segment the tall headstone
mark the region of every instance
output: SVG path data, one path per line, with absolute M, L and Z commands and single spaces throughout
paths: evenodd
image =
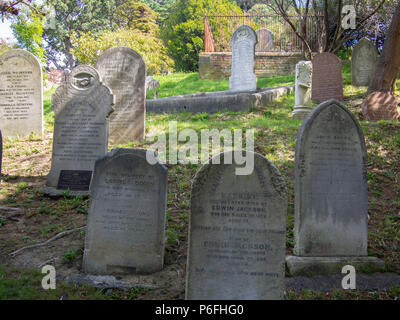
M 258 42 L 255 48 L 256 52 L 264 52 L 271 51 L 273 48 L 274 35 L 271 31 L 265 28 L 261 28 L 256 31 L 257 39 Z
M 252 91 L 257 89 L 257 79 L 254 70 L 255 50 L 255 46 L 257 42 L 257 36 L 254 30 L 250 27 L 246 25 L 241 25 L 234 33 L 230 43 L 232 50 L 232 72 L 229 81 L 229 91 Z
M 369 86 L 374 74 L 378 58 L 378 54 L 376 48 L 370 40 L 366 38 L 362 38 L 356 45 L 353 49 L 352 54 L 351 60 L 352 74 L 352 86 Z
M 62 84 L 56 91 L 52 99 L 55 116 L 52 158 L 51 169 L 47 177 L 47 186 L 61 190 L 82 191 L 88 191 L 95 162 L 98 158 L 107 153 L 108 141 L 108 123 L 107 118 L 112 111 L 113 99 L 110 89 L 101 83 L 100 78 L 96 70 L 90 66 L 82 65 L 72 69 L 67 82 Z
M 335 55 L 331 53 L 325 52 L 316 55 L 312 60 L 312 98 L 315 102 L 320 103 L 330 99 L 335 99 L 339 101 L 343 101 L 343 86 L 341 66 L 341 62 L 339 58 Z
M 105 51 L 99 58 L 95 67 L 98 71 L 105 85 L 109 87 L 115 97 L 114 113 L 110 117 L 110 134 L 109 138 L 110 144 L 124 144 L 144 139 L 145 125 L 146 66 L 141 56 L 134 50 L 127 47 L 114 47 Z
M 144 274 L 159 271 L 163 268 L 165 223 L 167 191 L 167 168 L 158 162 L 151 166 L 146 159 L 146 150 L 124 149 L 115 149 L 96 162 L 93 180 L 91 187 L 91 200 L 89 210 L 88 223 L 83 262 L 84 273 L 105 274 L 132 273 Z
M 294 227 L 295 241 L 294 256 L 287 257 L 287 263 L 291 274 L 306 273 L 308 271 L 326 273 L 334 272 L 341 273 L 342 267 L 348 264 L 356 267 L 362 264 L 373 264 L 377 262 L 377 258 L 367 257 L 368 209 L 366 169 L 366 149 L 363 134 L 361 128 L 353 114 L 341 103 L 332 99 L 317 106 L 304 121 L 298 133 L 296 146 L 295 163 L 295 222 Z
M 307 114 L 312 110 L 311 94 L 312 76 L 312 63 L 309 61 L 300 61 L 296 66 L 296 71 L 295 94 L 295 104 L 294 109 L 292 113 L 292 118 L 299 119 L 304 119 Z
M 34 55 L 29 52 L 19 49 L 14 49 L 4 52 L 0 57 L 0 126 L 5 137 L 26 137 L 33 133 L 42 138 L 43 136 L 43 87 L 42 70 L 39 62 Z
M 194 300 L 257 299 L 282 299 L 284 294 L 285 252 L 285 244 L 287 208 L 287 196 L 285 182 L 278 170 L 266 158 L 254 152 L 254 171 L 249 175 L 236 175 L 236 168 L 240 166 L 235 162 L 231 164 L 224 164 L 237 150 L 221 154 L 221 164 L 206 163 L 197 173 L 192 186 L 191 211 L 189 230 L 189 241 L 186 288 L 186 299 Z

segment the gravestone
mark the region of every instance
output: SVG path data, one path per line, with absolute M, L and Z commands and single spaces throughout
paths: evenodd
M 223 163 L 232 156 L 233 151 L 221 154 L 221 164 L 206 163 L 197 173 L 192 186 L 191 211 L 189 230 L 189 241 L 186 288 L 186 299 L 196 300 L 255 299 L 259 300 L 270 299 L 282 299 L 284 293 L 286 214 L 287 216 L 287 198 L 285 182 L 278 170 L 266 158 L 254 152 L 254 171 L 249 175 L 235 175 L 235 168 L 240 167 L 235 161 L 232 165 Z
M 135 51 L 127 47 L 116 47 L 106 50 L 99 58 L 95 67 L 98 71 L 102 79 L 103 83 L 109 87 L 115 97 L 114 113 L 110 117 L 110 131 L 109 140 L 110 144 L 124 144 L 140 140 L 144 138 L 145 126 L 145 116 L 146 66 L 141 56 Z
M 53 189 L 62 190 L 69 190 L 84 193 L 88 192 L 95 161 L 101 156 L 107 153 L 108 129 L 107 117 L 112 112 L 113 98 L 109 88 L 102 84 L 96 70 L 90 66 L 82 65 L 72 69 L 67 83 L 63 83 L 56 91 L 52 98 L 55 117 L 52 158 L 51 169 L 47 177 L 47 186 Z
M 232 50 L 232 71 L 231 76 L 229 79 L 229 91 L 252 91 L 257 89 L 257 79 L 254 70 L 255 50 L 255 46 L 257 42 L 257 35 L 253 29 L 246 25 L 241 25 L 234 33 L 230 43 Z
M 294 256 L 287 257 L 287 264 L 291 273 L 296 274 L 311 272 L 329 273 L 334 272 L 341 273 L 342 267 L 348 264 L 355 266 L 381 264 L 376 258 L 367 256 L 368 208 L 366 169 L 366 150 L 363 133 L 354 115 L 341 103 L 332 99 L 317 106 L 304 121 L 298 133 L 296 146 L 295 163 L 295 220 L 294 227 L 295 241 Z
M 352 54 L 351 60 L 352 74 L 352 86 L 369 86 L 374 74 L 378 58 L 378 54 L 376 48 L 370 40 L 366 38 L 362 38 L 356 45 L 353 49 Z
M 255 48 L 256 52 L 262 52 L 271 51 L 273 48 L 274 35 L 271 31 L 265 28 L 261 28 L 256 31 L 257 39 L 258 42 Z
M 164 238 L 167 192 L 167 168 L 158 162 L 151 166 L 146 159 L 146 150 L 124 149 L 114 149 L 96 162 L 91 189 L 91 200 L 89 210 L 88 223 L 83 262 L 84 273 L 103 274 L 135 273 L 142 274 L 156 272 L 162 270 L 164 253 Z
M 312 60 L 312 98 L 315 102 L 320 103 L 330 99 L 335 99 L 343 102 L 343 86 L 342 79 L 341 62 L 339 58 L 335 55 L 327 52 L 323 52 L 316 55 Z
M 390 93 L 380 92 L 373 92 L 363 101 L 362 106 L 362 110 L 365 120 L 371 121 L 386 120 L 393 120 L 400 119 L 400 116 L 398 106 L 398 101 L 395 96 L 391 95 Z
M 295 104 L 294 109 L 292 113 L 292 118 L 299 119 L 304 119 L 308 113 L 312 110 L 311 94 L 312 76 L 312 63 L 309 61 L 301 61 L 296 64 L 296 72 L 295 95 Z
M 43 95 L 42 70 L 38 60 L 29 52 L 19 49 L 13 49 L 7 51 L 0 56 L 0 126 L 5 137 L 19 137 L 23 138 L 28 136 L 33 133 L 42 139 L 43 135 Z

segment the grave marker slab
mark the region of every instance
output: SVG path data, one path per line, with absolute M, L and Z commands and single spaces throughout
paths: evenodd
M 109 88 L 102 84 L 96 70 L 89 66 L 81 65 L 72 70 L 67 83 L 63 83 L 56 91 L 52 98 L 55 116 L 53 146 L 51 170 L 47 177 L 47 186 L 55 189 L 77 191 L 89 191 L 90 177 L 96 160 L 107 152 L 108 130 L 107 116 L 112 112 L 113 97 Z
M 257 39 L 258 42 L 255 48 L 256 52 L 264 52 L 271 51 L 273 48 L 274 35 L 271 31 L 265 28 L 261 28 L 256 31 Z
M 253 29 L 246 25 L 241 25 L 234 33 L 230 43 L 232 50 L 232 73 L 229 79 L 229 91 L 252 91 L 257 89 L 257 79 L 254 70 L 255 50 L 255 46 L 257 42 L 257 35 Z
M 192 188 L 188 260 L 187 265 L 186 298 L 195 300 L 202 299 L 212 300 L 219 299 L 283 299 L 285 266 L 284 266 L 287 205 L 287 198 L 285 182 L 277 169 L 266 158 L 254 152 L 254 170 L 250 175 L 244 176 L 236 175 L 235 170 L 238 166 L 235 162 L 231 164 L 223 164 L 225 160 L 233 155 L 232 151 L 221 154 L 221 164 L 206 163 L 197 173 Z
M 312 110 L 311 94 L 312 76 L 312 63 L 309 61 L 301 61 L 296 64 L 296 72 L 295 95 L 295 104 L 294 109 L 292 113 L 292 118 L 299 119 L 304 119 L 307 114 Z
M 312 98 L 315 102 L 320 103 L 330 99 L 335 99 L 339 101 L 343 101 L 343 86 L 342 79 L 341 62 L 339 58 L 335 55 L 331 53 L 325 52 L 316 55 L 312 60 Z
M 18 49 L 13 49 L 7 51 L 0 56 L 0 125 L 5 137 L 19 137 L 23 138 L 29 136 L 32 132 L 41 138 L 43 137 L 43 97 L 42 70 L 40 64 L 34 55 L 24 50 Z
M 303 268 L 310 268 L 314 271 L 334 271 L 340 273 L 345 261 L 349 264 L 375 263 L 377 259 L 367 257 L 368 207 L 366 171 L 366 149 L 363 134 L 361 128 L 353 114 L 341 103 L 332 99 L 321 104 L 312 111 L 302 124 L 297 137 L 295 161 L 295 223 L 294 227 L 295 239 L 294 257 L 287 258 L 289 269 L 293 273 L 299 272 Z
M 159 271 L 163 268 L 164 248 L 164 238 L 167 191 L 167 168 L 159 162 L 151 166 L 146 159 L 146 150 L 124 149 L 114 149 L 96 162 L 91 188 L 91 200 L 89 209 L 88 222 L 83 263 L 84 272 L 100 274 L 137 273 L 150 273 Z
M 95 67 L 98 71 L 102 79 L 103 83 L 109 87 L 115 97 L 114 113 L 110 117 L 110 134 L 109 138 L 110 144 L 124 144 L 143 139 L 145 130 L 145 108 L 146 76 L 146 66 L 141 56 L 134 50 L 127 47 L 116 47 L 106 50 L 99 58 Z
M 352 86 L 369 86 L 375 71 L 376 65 L 378 58 L 378 54 L 376 48 L 370 40 L 366 38 L 362 38 L 356 45 L 353 49 L 352 54 L 351 60 L 352 74 Z

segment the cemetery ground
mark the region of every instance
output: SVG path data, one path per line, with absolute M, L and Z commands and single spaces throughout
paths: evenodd
M 42 276 L 39 266 L 54 263 L 58 275 L 66 276 L 79 273 L 81 269 L 85 231 L 79 228 L 86 225 L 89 199 L 82 197 L 68 197 L 68 193 L 57 199 L 44 196 L 40 189 L 45 183 L 51 162 L 53 120 L 51 108 L 51 95 L 55 90 L 47 90 L 45 94 L 45 140 L 39 140 L 33 136 L 24 141 L 4 139 L 3 176 L 0 193 L 0 299 L 183 299 L 185 291 L 185 276 L 191 183 L 200 164 L 168 164 L 168 188 L 165 255 L 164 270 L 150 276 L 133 276 L 127 279 L 144 285 L 127 290 L 100 289 L 58 281 L 56 290 L 42 290 L 41 285 Z M 383 259 L 386 264 L 382 271 L 400 274 L 400 123 L 395 121 L 366 122 L 362 120 L 361 104 L 366 95 L 366 87 L 356 88 L 351 86 L 351 77 L 349 65 L 343 67 L 345 103 L 360 121 L 365 136 L 367 149 L 367 169 L 369 212 L 369 227 L 368 254 Z M 168 121 L 177 121 L 179 130 L 190 127 L 198 132 L 202 129 L 255 129 L 255 151 L 263 155 L 277 166 L 286 181 L 289 201 L 287 225 L 287 254 L 291 254 L 294 246 L 293 233 L 294 198 L 294 155 L 297 133 L 302 121 L 289 119 L 294 103 L 294 93 L 262 109 L 253 109 L 249 112 L 228 112 L 213 114 L 192 114 L 186 113 L 162 115 L 146 114 L 146 138 L 162 131 L 168 132 Z M 160 81 L 159 97 L 197 92 L 227 90 L 228 82 L 198 81 L 197 73 L 154 77 Z M 393 287 L 387 291 L 338 290 L 326 291 L 307 290 L 303 291 L 287 290 L 286 299 L 400 299 L 400 288 Z M 293 84 L 295 76 L 258 79 L 258 87 Z M 13 259 L 9 254 L 22 247 L 42 243 L 60 233 L 69 230 L 75 231 L 38 248 L 26 249 Z M 153 142 L 145 142 L 118 146 L 132 148 L 149 148 Z M 148 92 L 148 98 L 153 97 L 153 92 Z M 371 274 L 374 270 L 361 270 Z

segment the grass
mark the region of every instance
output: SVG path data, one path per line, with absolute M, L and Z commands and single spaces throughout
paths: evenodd
M 38 188 L 45 184 L 45 177 L 50 168 L 53 122 L 50 97 L 54 90 L 45 92 L 44 102 L 45 120 L 45 140 L 39 140 L 32 137 L 26 140 L 4 139 L 4 173 L 0 198 L 0 205 L 20 208 L 24 211 L 19 223 L 2 218 L 0 224 L 0 299 L 119 299 L 184 299 L 184 290 L 191 183 L 200 164 L 168 164 L 168 184 L 164 278 L 159 281 L 159 289 L 151 290 L 138 289 L 122 291 L 118 290 L 102 290 L 59 283 L 56 291 L 43 291 L 40 286 L 42 275 L 36 268 L 21 269 L 8 265 L 10 252 L 27 245 L 45 241 L 59 232 L 72 229 L 86 224 L 89 199 L 81 197 L 53 199 L 44 197 Z M 400 273 L 400 123 L 395 121 L 366 122 L 362 120 L 360 104 L 366 93 L 366 88 L 356 88 L 351 85 L 350 65 L 343 65 L 345 103 L 360 121 L 365 136 L 367 149 L 367 177 L 370 215 L 368 249 L 370 255 L 380 257 L 386 262 L 388 271 Z M 168 130 L 169 121 L 176 121 L 178 130 L 191 129 L 198 133 L 203 129 L 233 130 L 253 128 L 255 133 L 255 151 L 263 155 L 277 166 L 286 181 L 288 193 L 287 244 L 287 253 L 292 254 L 294 243 L 293 233 L 294 197 L 294 154 L 297 132 L 302 122 L 289 118 L 295 101 L 292 94 L 262 109 L 253 109 L 249 112 L 228 112 L 212 114 L 193 114 L 189 113 L 169 114 L 146 114 L 146 141 L 118 146 L 123 147 L 150 148 L 154 142 L 150 139 Z M 154 77 L 160 81 L 159 97 L 205 91 L 227 90 L 228 80 L 214 82 L 198 80 L 198 74 L 191 73 Z M 350 291 L 336 290 L 331 292 L 305 291 L 299 292 L 287 290 L 287 299 L 395 299 L 399 297 L 400 288 L 393 288 L 386 292 Z M 62 249 L 58 253 L 61 263 L 58 268 L 67 273 L 80 272 L 85 232 L 80 232 L 65 238 Z M 258 87 L 293 84 L 294 76 L 258 79 Z M 199 150 L 205 147 L 200 141 Z M 169 149 L 165 152 L 168 160 Z M 109 146 L 110 150 L 117 146 Z

